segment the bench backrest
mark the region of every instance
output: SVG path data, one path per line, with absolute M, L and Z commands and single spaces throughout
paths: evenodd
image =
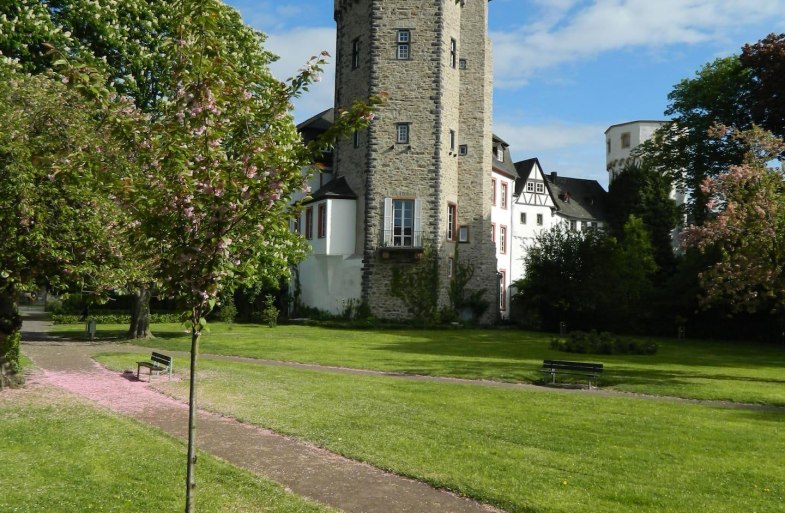
M 599 363 L 566 361 L 560 360 L 543 360 L 543 368 L 569 370 L 578 370 L 590 372 L 602 372 L 603 368 L 603 364 Z
M 155 352 L 152 352 L 151 357 L 151 361 L 161 364 L 166 367 L 171 367 L 172 361 L 172 357 L 167 355 Z

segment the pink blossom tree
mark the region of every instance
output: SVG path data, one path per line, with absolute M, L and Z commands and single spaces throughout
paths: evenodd
M 188 464 L 185 511 L 194 511 L 196 382 L 200 335 L 207 325 L 206 318 L 223 290 L 255 282 L 261 276 L 286 276 L 293 261 L 305 255 L 301 239 L 289 230 L 291 195 L 307 186 L 303 171 L 313 164 L 315 156 L 339 136 L 367 124 L 372 118 L 372 107 L 379 99 L 356 103 L 340 114 L 330 131 L 314 143 L 304 144 L 291 117 L 292 98 L 301 94 L 319 75 L 327 53 L 312 58 L 297 76 L 286 82 L 277 81 L 259 61 L 253 67 L 220 36 L 221 17 L 229 15 L 218 0 L 181 0 L 174 3 L 181 12 L 179 29 L 167 47 L 173 67 L 167 96 L 162 102 L 161 115 L 154 117 L 138 115 L 136 129 L 127 116 L 116 120 L 137 151 L 138 164 L 131 173 L 115 177 L 117 195 L 131 217 L 139 221 L 138 249 L 159 258 L 154 273 L 158 288 L 181 301 L 186 308 L 185 321 L 191 332 Z M 261 34 L 256 42 L 261 53 Z
M 785 314 L 785 177 L 781 169 L 767 168 L 767 163 L 785 149 L 783 141 L 756 127 L 741 133 L 719 126 L 714 131 L 725 132 L 728 136 L 742 140 L 749 149 L 744 164 L 730 167 L 728 171 L 714 178 L 704 180 L 702 191 L 709 199 L 708 209 L 715 214 L 701 226 L 691 226 L 684 233 L 685 244 L 703 251 L 715 251 L 718 256 L 717 262 L 699 276 L 705 294 L 701 299 L 704 305 L 725 303 L 733 311 L 751 313 L 766 310 L 781 317 Z

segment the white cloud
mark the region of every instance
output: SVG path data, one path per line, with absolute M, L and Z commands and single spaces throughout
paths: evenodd
M 336 37 L 334 28 L 310 27 L 306 28 L 293 28 L 286 31 L 269 34 L 265 47 L 281 58 L 270 66 L 272 72 L 277 79 L 284 80 L 294 75 L 308 60 L 312 56 L 318 55 L 322 51 L 327 51 L 331 54 L 330 62 L 325 66 L 322 80 L 312 85 L 309 92 L 303 94 L 301 98 L 295 100 L 295 114 L 298 122 L 306 119 L 332 106 L 334 101 L 335 67 L 334 69 L 335 41 Z
M 780 20 L 785 9 L 785 0 L 758 0 L 754 2 L 741 2 L 734 0 L 595 0 L 582 7 L 572 0 L 559 0 L 555 3 L 545 3 L 541 0 L 534 0 L 543 9 L 536 21 L 526 26 L 503 32 L 493 32 L 496 85 L 500 87 L 517 87 L 525 84 L 534 73 L 560 64 L 589 59 L 605 52 L 627 49 L 657 49 L 674 45 L 725 41 L 727 32 L 742 26 L 773 19 Z
M 604 133 L 608 125 L 567 123 L 555 121 L 538 124 L 515 124 L 497 120 L 494 124 L 494 133 L 510 144 L 510 148 L 515 161 L 537 157 L 546 172 L 556 171 L 562 175 L 599 181 L 604 186 L 607 182 L 607 174 L 605 170 Z

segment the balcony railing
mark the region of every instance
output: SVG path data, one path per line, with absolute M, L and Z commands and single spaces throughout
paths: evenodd
M 380 247 L 389 250 L 402 249 L 400 250 L 417 249 L 422 249 L 423 245 L 423 232 L 414 230 L 407 228 L 397 228 L 390 230 L 383 230 Z

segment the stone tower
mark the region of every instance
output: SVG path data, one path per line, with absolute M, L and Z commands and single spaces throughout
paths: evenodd
M 400 318 L 409 315 L 402 303 L 389 294 L 393 267 L 410 265 L 421 256 L 423 247 L 429 245 L 437 252 L 439 262 L 440 304 L 447 304 L 450 276 L 456 265 L 471 262 L 476 270 L 467 290 L 485 289 L 490 306 L 481 321 L 494 322 L 497 312 L 498 283 L 494 245 L 491 239 L 492 106 L 492 69 L 491 48 L 487 33 L 488 1 L 482 0 L 335 0 L 335 18 L 337 23 L 336 116 L 341 108 L 370 95 L 386 94 L 388 98 L 369 128 L 336 145 L 334 168 L 337 176 L 343 176 L 357 196 L 357 252 L 363 254 L 362 299 L 379 318 Z M 457 246 L 459 253 L 457 264 L 453 258 Z

